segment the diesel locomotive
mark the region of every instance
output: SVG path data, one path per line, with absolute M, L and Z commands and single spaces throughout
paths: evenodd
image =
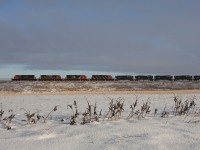
M 156 81 L 163 80 L 172 81 L 173 80 L 173 76 L 169 75 L 157 75 L 155 76 L 154 77 L 155 82 Z
M 63 80 L 68 81 L 87 81 L 87 76 L 85 75 L 66 75 L 65 79 Z
M 113 81 L 114 80 L 112 76 L 110 75 L 92 75 L 91 79 L 89 80 L 94 81 Z
M 144 80 L 153 81 L 153 76 L 151 75 L 146 75 L 148 76 L 142 75 L 137 75 L 139 76 L 135 76 L 135 81 L 139 81 Z
M 36 81 L 37 80 L 35 76 L 36 75 L 15 75 L 13 79 L 11 80 L 16 81 Z
M 62 81 L 62 79 L 60 75 L 41 75 L 39 79 L 37 80 L 42 81 Z
M 183 80 L 193 81 L 191 80 L 193 79 L 192 76 L 188 75 L 182 75 L 178 76 L 174 76 L 174 81 Z

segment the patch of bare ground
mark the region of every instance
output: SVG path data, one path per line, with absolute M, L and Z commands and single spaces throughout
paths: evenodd
M 42 81 L 44 82 L 38 81 L 33 82 L 29 81 L 17 82 L 8 81 L 6 82 L 0 82 L 0 95 L 27 95 L 44 94 L 42 95 L 51 94 L 157 94 L 188 93 L 200 93 L 200 82 L 198 81 L 181 81 L 177 82 L 167 81 L 155 81 L 157 82 L 149 81 L 115 81 L 111 82 L 101 81 L 88 81 L 84 82 L 78 81 L 66 81 L 68 82 L 62 81 L 58 82 L 52 81 L 54 82 L 46 81 L 48 82 Z
M 36 95 L 73 95 L 80 94 L 78 95 L 85 94 L 200 94 L 200 90 L 178 90 L 162 91 L 159 90 L 155 91 L 149 91 L 143 90 L 145 91 L 73 91 L 57 92 L 43 92 L 29 93 L 12 92 L 0 92 L 0 96 L 19 96 Z

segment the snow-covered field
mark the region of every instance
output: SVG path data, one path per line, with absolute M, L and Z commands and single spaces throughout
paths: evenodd
M 173 99 L 174 95 L 168 94 L 144 94 L 146 95 L 138 94 L 138 104 L 135 109 L 140 109 L 141 105 L 149 99 L 151 112 L 144 118 L 139 119 L 136 117 L 128 120 L 127 117 L 131 111 L 130 106 L 135 100 L 135 95 L 130 94 L 98 95 L 87 94 L 85 95 L 52 95 L 16 96 L 0 96 L 0 102 L 4 111 L 3 118 L 9 115 L 8 110 L 11 108 L 16 115 L 11 124 L 11 130 L 7 130 L 6 127 L 5 121 L 1 121 L 0 126 L 0 150 L 34 150 L 38 149 L 47 150 L 53 150 L 57 149 L 62 150 L 71 150 L 106 149 L 126 149 L 137 149 L 160 150 L 164 149 L 191 150 L 200 150 L 200 116 L 199 112 L 200 104 L 200 94 L 196 94 L 196 104 L 195 109 L 190 111 L 188 116 L 173 116 L 174 103 Z M 125 100 L 121 119 L 111 120 L 103 119 L 107 112 L 109 104 L 111 99 L 117 100 L 119 98 Z M 102 115 L 99 121 L 81 125 L 82 113 L 87 109 L 87 101 L 88 101 L 93 105 L 97 102 L 97 108 L 98 114 L 102 108 Z M 34 112 L 39 111 L 41 115 L 46 116 L 56 105 L 60 105 L 59 109 L 51 114 L 44 124 L 41 119 L 37 124 L 28 124 L 20 120 L 26 119 L 23 108 L 29 111 Z M 74 99 L 77 101 L 79 115 L 77 121 L 77 125 L 70 125 L 69 123 L 72 113 L 71 109 L 67 109 L 67 105 L 73 104 Z M 194 95 L 186 94 L 177 95 L 184 101 L 193 98 Z M 165 118 L 160 117 L 166 105 L 166 112 L 170 112 L 169 117 Z M 154 111 L 156 107 L 158 109 L 158 113 L 154 116 Z M 194 117 L 194 112 L 198 113 Z M 60 119 L 64 119 L 63 123 Z

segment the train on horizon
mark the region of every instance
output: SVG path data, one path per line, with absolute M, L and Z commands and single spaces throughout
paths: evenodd
M 192 75 L 173 75 L 175 76 L 169 75 L 138 75 L 134 76 L 130 75 L 118 75 L 114 77 L 111 75 L 92 75 L 91 78 L 89 78 L 85 75 L 66 75 L 65 79 L 60 76 L 62 75 L 40 75 L 39 79 L 38 77 L 37 79 L 35 75 L 15 75 L 12 79 L 12 81 L 120 81 L 124 80 L 133 81 L 144 81 L 142 80 L 151 81 L 179 81 L 183 80 L 190 81 L 196 81 L 200 80 L 200 75 L 190 76 Z

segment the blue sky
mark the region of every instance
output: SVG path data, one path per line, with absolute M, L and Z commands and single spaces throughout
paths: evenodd
M 88 75 L 95 74 L 189 74 L 200 74 L 200 49 L 200 32 L 199 28 L 200 24 L 200 2 L 197 0 L 168 0 L 164 1 L 158 0 L 123 0 L 66 0 L 21 0 L 17 1 L 13 0 L 0 0 L 0 78 L 10 78 L 15 74 L 34 74 L 38 76 L 41 74 L 60 74 L 64 77 L 67 74 L 84 74 Z

